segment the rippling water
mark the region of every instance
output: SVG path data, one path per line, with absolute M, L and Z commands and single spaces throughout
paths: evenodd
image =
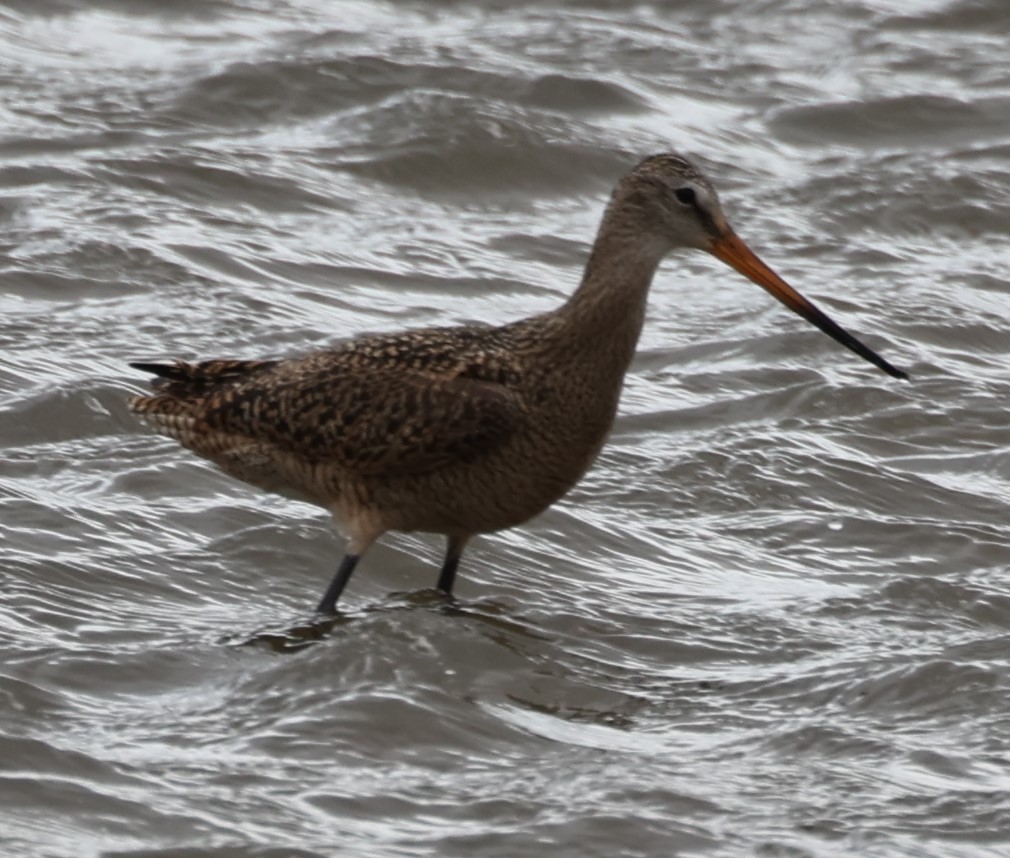
M 1002 856 L 1010 851 L 1010 398 L 1007 278 L 1010 213 L 1010 15 L 1003 0 L 715 1 L 652 5 L 202 0 L 22 1 L 0 9 L 0 558 L 0 853 L 21 856 L 851 856 Z M 586 480 L 563 502 L 525 527 L 479 540 L 468 554 L 453 609 L 432 598 L 440 545 L 420 536 L 390 536 L 368 556 L 333 624 L 307 622 L 342 548 L 317 509 L 256 493 L 138 426 L 123 403 L 142 383 L 125 362 L 158 357 L 258 356 L 303 350 L 363 331 L 477 320 L 495 324 L 556 305 L 574 288 L 609 187 L 638 156 L 672 146 L 702 157 L 739 232 L 786 277 L 913 376 L 910 384 L 891 381 L 773 303 L 763 292 L 697 254 L 671 259 L 662 268 L 612 441 Z

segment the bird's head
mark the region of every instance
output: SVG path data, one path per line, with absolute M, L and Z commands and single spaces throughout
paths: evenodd
M 692 162 L 677 154 L 664 153 L 645 158 L 621 180 L 615 189 L 608 215 L 624 221 L 623 226 L 643 238 L 661 255 L 678 248 L 700 249 L 708 252 L 759 285 L 788 307 L 837 341 L 893 377 L 906 378 L 908 374 L 892 365 L 845 330 L 789 285 L 761 260 L 731 228 L 723 212 L 716 190 L 708 178 Z

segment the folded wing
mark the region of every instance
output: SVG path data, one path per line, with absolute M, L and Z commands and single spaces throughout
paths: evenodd
M 136 397 L 130 407 L 154 427 L 208 458 L 216 458 L 222 451 L 253 444 L 259 452 L 271 448 L 314 465 L 327 465 L 362 474 L 421 473 L 452 462 L 467 462 L 492 452 L 513 433 L 523 409 L 520 397 L 501 379 L 501 368 L 495 368 L 489 380 L 474 361 L 438 366 L 435 372 L 419 370 L 390 352 L 390 360 L 367 359 L 351 349 L 319 353 L 308 358 L 276 362 L 215 360 L 201 363 L 141 364 L 134 366 L 157 374 L 154 396 Z

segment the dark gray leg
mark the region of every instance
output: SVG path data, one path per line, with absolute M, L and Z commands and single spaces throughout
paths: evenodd
M 448 595 L 451 595 L 457 569 L 463 549 L 466 544 L 467 538 L 448 537 L 447 551 L 436 587 Z
M 348 582 L 361 555 L 347 554 L 343 559 L 328 588 L 316 609 L 317 613 L 324 614 L 334 614 L 336 610 L 336 603 L 342 591 Z

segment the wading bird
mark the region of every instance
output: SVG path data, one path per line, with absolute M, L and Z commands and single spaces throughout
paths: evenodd
M 556 502 L 583 476 L 604 444 L 617 410 L 621 388 L 643 325 L 648 291 L 659 263 L 671 250 L 706 250 L 762 287 L 826 334 L 893 377 L 908 377 L 843 329 L 767 267 L 729 227 L 712 184 L 689 160 L 672 153 L 645 158 L 619 181 L 607 206 L 579 287 L 565 303 L 551 311 L 496 327 L 469 325 L 370 335 L 303 356 L 277 360 L 213 360 L 197 363 L 131 364 L 156 376 L 153 395 L 132 398 L 130 408 L 152 427 L 213 462 L 231 476 L 268 490 L 305 498 L 328 510 L 347 539 L 346 553 L 316 610 L 330 615 L 362 554 L 386 531 L 421 531 L 446 535 L 447 549 L 436 587 L 450 595 L 461 554 L 471 537 L 521 524 Z

